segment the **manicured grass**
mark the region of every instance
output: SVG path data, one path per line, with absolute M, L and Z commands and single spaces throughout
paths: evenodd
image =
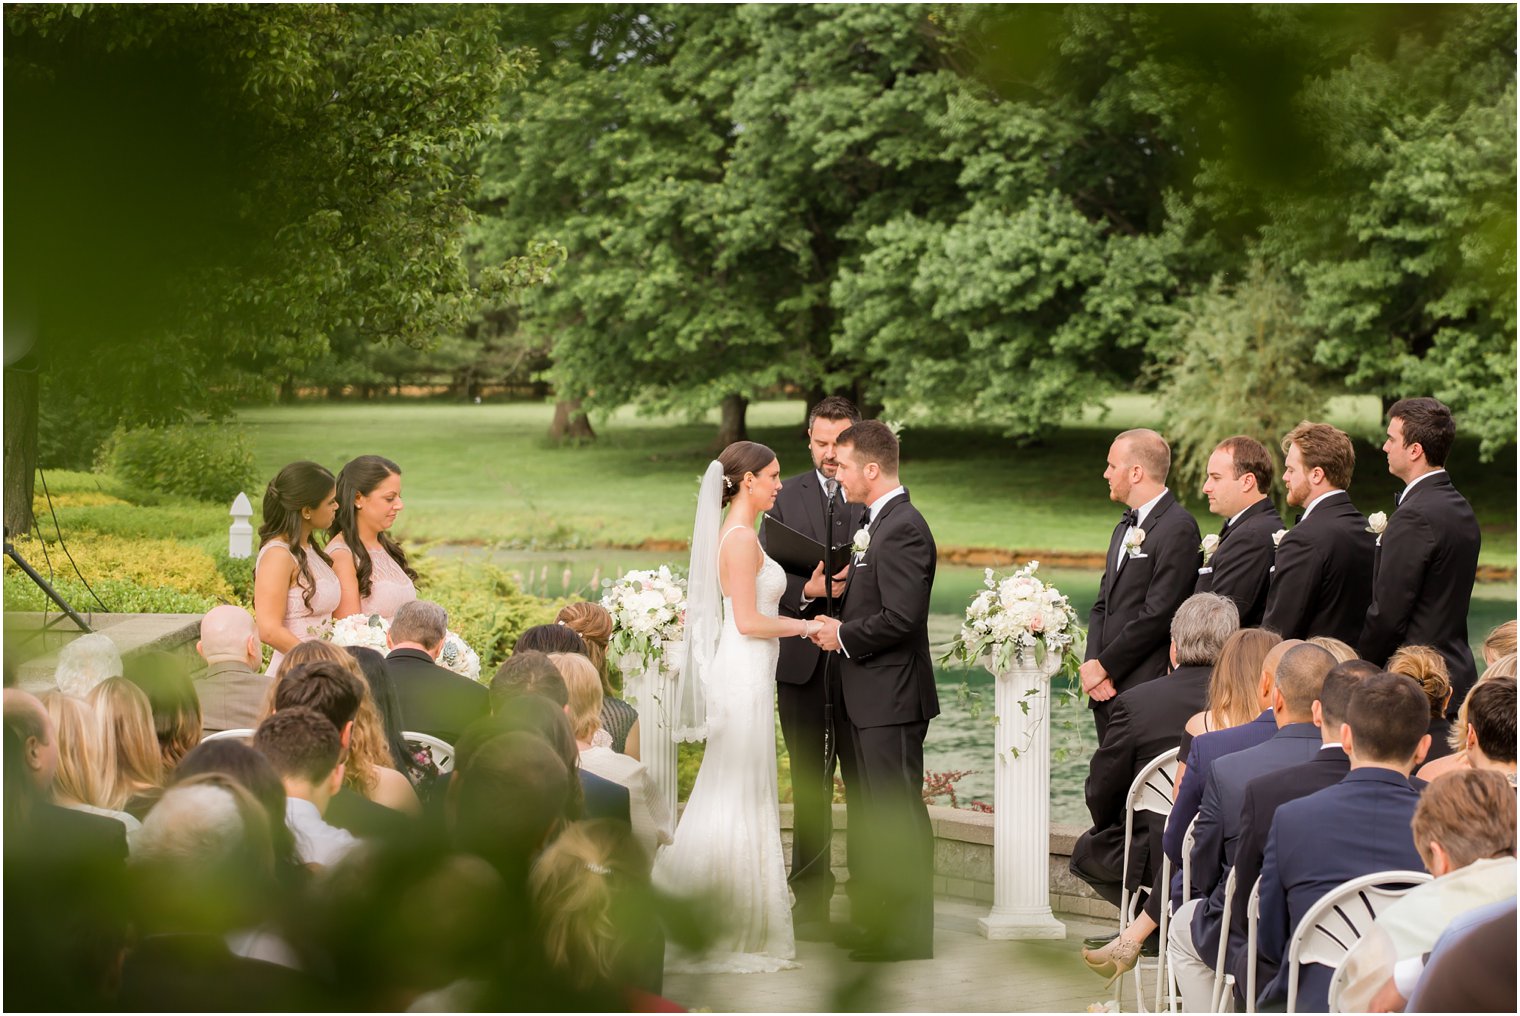
M 687 540 L 697 479 L 711 456 L 715 417 L 695 424 L 682 419 L 642 417 L 625 409 L 597 423 L 598 440 L 580 447 L 553 447 L 545 438 L 553 407 L 527 403 L 464 405 L 430 402 L 377 402 L 251 408 L 238 414 L 254 446 L 260 475 L 271 477 L 285 462 L 309 457 L 336 469 L 357 454 L 382 453 L 404 467 L 406 507 L 395 534 L 414 541 L 481 542 L 517 547 L 636 546 L 648 540 Z M 1101 477 L 1107 446 L 1116 431 L 1158 419 L 1148 396 L 1120 396 L 1100 420 L 1096 413 L 1036 446 L 1018 447 L 990 431 L 911 424 L 903 435 L 903 476 L 943 546 L 1101 554 L 1117 513 Z M 1474 449 L 1460 443 L 1451 466 L 1459 486 L 1473 502 L 1484 528 L 1483 564 L 1514 567 L 1516 476 L 1514 458 L 1479 466 Z M 777 449 L 785 476 L 809 466 L 802 434 L 801 402 L 770 402 L 750 407 L 750 436 Z M 1364 511 L 1391 510 L 1398 483 L 1388 475 L 1378 446 L 1363 440 L 1352 494 Z M 1371 399 L 1342 399 L 1332 405 L 1330 418 L 1363 439 L 1378 434 L 1378 407 Z M 1186 491 L 1184 500 L 1206 532 L 1218 526 L 1199 494 Z M 256 507 L 263 491 L 249 491 Z

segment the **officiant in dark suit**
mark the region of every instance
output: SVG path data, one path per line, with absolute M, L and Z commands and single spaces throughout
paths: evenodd
M 835 651 L 852 728 L 860 785 L 864 791 L 861 811 L 866 834 L 857 841 L 856 878 L 862 885 L 852 896 L 852 916 L 863 933 L 850 957 L 857 961 L 890 962 L 933 957 L 933 834 L 923 797 L 923 747 L 930 720 L 940 713 L 928 636 L 928 613 L 938 554 L 932 533 L 898 479 L 898 443 L 890 428 L 877 421 L 865 421 L 844 431 L 836 441 L 837 476 L 850 502 L 867 506 L 853 542 L 854 555 L 840 619 L 821 618 L 824 627 L 812 637 L 822 649 Z
M 1205 538 L 1205 561 L 1199 570 L 1194 592 L 1211 592 L 1231 598 L 1238 608 L 1241 628 L 1259 627 L 1264 615 L 1275 549 L 1273 534 L 1282 528 L 1282 520 L 1269 496 L 1274 468 L 1267 448 L 1253 438 L 1239 434 L 1220 443 L 1208 459 L 1204 491 L 1211 512 L 1226 519 L 1210 552 Z
M 1452 483 L 1444 467 L 1457 430 L 1449 408 L 1433 398 L 1414 398 L 1398 401 L 1388 412 L 1387 440 L 1383 446 L 1390 472 L 1406 484 L 1378 540 L 1374 555 L 1372 600 L 1357 644 L 1361 657 L 1381 666 L 1400 646 L 1411 644 L 1432 646 L 1446 661 L 1453 689 L 1450 710 L 1452 717 L 1476 679 L 1476 668 L 1468 640 L 1467 621 L 1481 542 L 1480 529 L 1472 508 Z
M 1078 673 L 1084 691 L 1089 694 L 1101 745 L 1112 700 L 1126 689 L 1164 675 L 1169 668 L 1170 623 L 1178 607 L 1193 592 L 1202 555 L 1198 524 L 1165 487 L 1171 459 L 1169 445 L 1155 430 L 1137 429 L 1118 434 L 1109 449 L 1104 477 L 1110 485 L 1110 499 L 1128 507 L 1111 536 L 1099 594 L 1090 614 L 1086 658 Z
M 1292 529 L 1282 536 L 1277 548 L 1263 625 L 1286 638 L 1306 639 L 1328 635 L 1354 646 L 1358 642 L 1371 598 L 1374 540 L 1365 516 L 1357 510 L 1346 491 L 1351 483 L 1355 454 L 1349 435 L 1330 425 L 1304 421 L 1284 438 L 1285 467 L 1283 476 L 1289 505 L 1303 508 Z
M 837 667 L 825 674 L 834 657 L 807 639 L 781 639 L 776 672 L 779 720 L 790 763 L 793 792 L 793 831 L 790 885 L 794 893 L 793 922 L 798 939 L 828 938 L 829 902 L 836 886 L 831 866 L 833 781 L 837 767 L 847 789 L 847 864 L 856 838 L 858 787 L 849 718 Z M 836 546 L 847 544 L 858 527 L 865 505 L 847 503 L 836 479 L 835 440 L 861 418 L 850 400 L 830 395 L 810 410 L 807 431 L 813 469 L 785 481 L 768 516 L 822 544 Z M 827 598 L 821 577 L 807 578 L 789 573 L 779 609 L 787 617 L 814 618 L 825 610 Z M 829 713 L 834 746 L 825 760 L 825 713 Z M 834 583 L 834 614 L 838 616 L 844 581 Z M 825 534 L 832 500 L 833 530 Z M 849 564 L 842 553 L 835 572 Z

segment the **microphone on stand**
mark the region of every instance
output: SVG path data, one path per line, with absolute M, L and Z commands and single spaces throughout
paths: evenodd
M 829 478 L 823 483 L 827 497 L 824 543 L 825 612 L 829 617 L 836 616 L 832 589 L 834 570 L 833 554 L 836 498 L 839 486 L 837 479 Z M 832 700 L 832 674 L 834 659 L 832 653 L 824 653 L 824 774 L 827 799 L 832 801 L 833 791 L 832 773 L 837 749 L 833 729 Z

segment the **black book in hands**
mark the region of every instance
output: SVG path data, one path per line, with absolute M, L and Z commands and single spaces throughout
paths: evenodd
M 811 576 L 824 558 L 825 548 L 823 544 L 768 515 L 763 517 L 761 537 L 766 553 L 789 573 L 806 578 Z M 851 553 L 850 543 L 835 545 L 830 555 L 830 564 L 835 573 L 850 563 Z

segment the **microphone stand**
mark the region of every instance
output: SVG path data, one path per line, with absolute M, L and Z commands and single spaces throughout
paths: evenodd
M 836 756 L 832 704 L 832 679 L 834 664 L 834 653 L 825 653 L 823 681 L 824 703 L 824 790 L 831 807 L 833 795 L 833 770 Z M 834 570 L 833 553 L 833 536 L 835 521 L 835 506 L 838 480 L 827 480 L 824 486 L 827 494 L 826 520 L 824 546 L 825 610 L 828 616 L 833 617 L 835 612 L 832 588 Z

